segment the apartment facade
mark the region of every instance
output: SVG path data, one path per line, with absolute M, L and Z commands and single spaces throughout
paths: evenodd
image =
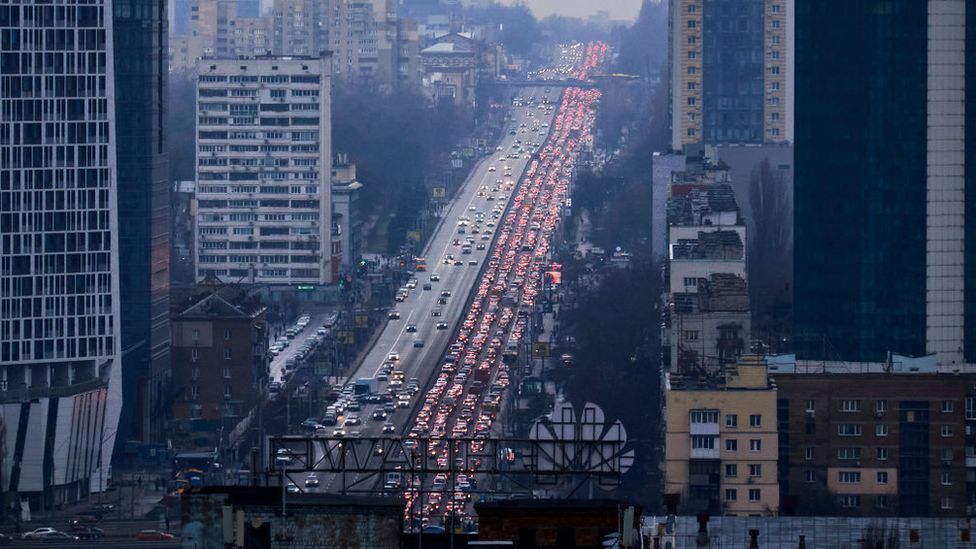
M 667 374 L 665 381 L 665 498 L 677 499 L 679 514 L 707 513 L 714 515 L 747 516 L 768 516 L 778 514 L 779 506 L 777 428 L 776 415 L 777 387 L 768 381 L 765 362 L 759 357 L 747 355 L 720 377 L 704 377 Z
M 681 150 L 684 145 L 699 143 L 757 143 L 792 141 L 792 72 L 790 57 L 792 36 L 792 0 L 744 0 L 737 2 L 718 0 L 671 0 L 669 11 L 669 49 L 671 84 L 670 96 L 672 137 L 672 150 Z
M 327 57 L 266 57 L 236 60 L 201 60 L 198 71 L 197 177 L 196 266 L 197 280 L 209 275 L 252 284 L 287 285 L 333 283 L 336 275 L 332 249 L 330 63 Z
M 172 325 L 175 395 L 172 413 L 178 435 L 182 441 L 192 442 L 192 446 L 220 445 L 219 432 L 229 433 L 250 411 L 265 392 L 269 371 L 268 348 L 269 328 L 266 318 L 266 310 L 258 301 L 248 300 L 243 292 L 235 297 L 224 291 L 209 293 L 173 317 Z
M 3 491 L 18 495 L 21 507 L 46 511 L 104 489 L 117 433 L 122 404 L 122 385 L 119 258 L 118 167 L 116 160 L 116 99 L 112 4 L 97 0 L 54 4 L 7 4 L 0 6 L 0 32 L 5 46 L 0 58 L 0 108 L 4 121 L 0 126 L 0 297 L 0 413 L 6 426 Z
M 777 408 L 780 455 L 779 471 L 783 507 L 796 514 L 817 515 L 936 517 L 972 516 L 976 475 L 976 376 L 904 372 L 834 374 L 778 373 L 772 376 L 779 390 Z

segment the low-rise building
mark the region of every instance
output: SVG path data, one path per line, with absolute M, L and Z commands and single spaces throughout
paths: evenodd
M 450 33 L 436 39 L 432 45 L 420 51 L 420 57 L 424 72 L 424 82 L 435 102 L 445 98 L 450 99 L 458 106 L 474 106 L 474 90 L 476 82 L 478 56 L 473 38 L 457 33 Z
M 404 501 L 398 498 L 349 496 L 320 493 L 284 494 L 280 487 L 242 487 L 212 486 L 182 495 L 180 500 L 182 520 L 182 543 L 184 547 L 255 547 L 278 548 L 307 547 L 402 547 Z
M 228 433 L 247 415 L 263 394 L 268 377 L 268 344 L 269 332 L 265 308 L 258 300 L 231 286 L 220 287 L 219 281 L 207 285 L 203 292 L 173 304 L 181 308 L 171 320 L 174 400 L 172 410 L 178 441 L 188 446 L 218 446 L 221 432 Z
M 772 375 L 779 390 L 777 408 L 780 441 L 779 472 L 784 507 L 792 513 L 811 515 L 958 517 L 973 515 L 976 498 L 976 375 L 950 375 L 890 368 L 888 372 L 854 373 L 779 373 Z
M 677 511 L 682 514 L 706 513 L 714 515 L 774 515 L 778 513 L 780 500 L 777 469 L 778 437 L 776 417 L 777 386 L 769 381 L 765 361 L 761 357 L 746 355 L 733 367 L 726 368 L 721 376 L 686 376 L 670 373 L 665 376 L 665 495 L 678 501 Z
M 349 274 L 362 257 L 362 251 L 364 244 L 364 237 L 362 229 L 363 221 L 360 209 L 360 196 L 363 184 L 356 179 L 356 165 L 347 161 L 345 155 L 340 155 L 332 168 L 332 212 L 335 238 L 339 239 L 339 259 L 335 262 L 341 275 Z

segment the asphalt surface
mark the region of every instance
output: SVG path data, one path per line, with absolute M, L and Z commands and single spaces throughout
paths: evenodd
M 395 309 L 400 315 L 399 319 L 387 321 L 372 348 L 349 379 L 350 383 L 362 378 L 370 378 L 374 380 L 374 391 L 383 392 L 388 382 L 375 381 L 380 369 L 391 353 L 399 354 L 396 369 L 405 372 L 405 381 L 418 377 L 421 390 L 412 398 L 409 409 L 398 409 L 388 417 L 399 433 L 409 427 L 418 399 L 422 399 L 432 377 L 467 308 L 467 303 L 494 242 L 496 225 L 487 241 L 482 239 L 482 234 L 458 233 L 459 217 L 469 217 L 473 222 L 476 212 L 483 212 L 487 221 L 501 194 L 507 197 L 503 205 L 507 208 L 514 189 L 504 183 L 510 181 L 517 184 L 530 160 L 523 152 L 518 159 L 507 158 L 517 138 L 524 143 L 544 143 L 547 131 L 541 134 L 532 132 L 532 121 L 552 124 L 553 114 L 536 108 L 522 107 L 513 110 L 514 119 L 507 125 L 517 127 L 525 122 L 527 132 L 511 135 L 506 131 L 497 146 L 503 147 L 478 163 L 445 210 L 442 222 L 429 240 L 424 252 L 427 263 L 427 272 L 416 272 L 417 286 L 402 303 L 395 303 Z M 362 425 L 345 427 L 347 437 L 381 437 L 383 421 L 373 420 L 372 413 L 383 405 L 364 403 L 358 414 Z M 338 476 L 319 474 L 320 486 L 306 490 L 312 492 L 338 491 L 342 483 Z M 558 91 L 544 92 L 544 88 L 527 88 L 520 93 L 522 97 L 534 96 L 538 98 L 548 95 L 555 102 L 558 98 Z M 469 235 L 475 239 L 471 254 L 462 254 L 462 247 L 453 243 L 457 239 L 463 244 Z M 448 253 L 464 262 L 462 266 L 442 263 Z M 438 299 L 443 291 L 451 292 L 446 304 L 439 304 Z M 498 180 L 502 181 L 500 192 L 490 193 Z M 447 322 L 447 329 L 436 330 L 437 322 Z M 408 325 L 416 325 L 416 333 L 407 332 Z M 432 274 L 440 276 L 440 281 L 429 281 Z M 418 339 L 424 342 L 423 347 L 414 346 Z M 424 290 L 423 285 L 429 282 L 432 290 Z M 476 248 L 479 243 L 485 244 L 483 251 Z M 471 260 L 478 262 L 474 267 L 467 263 Z M 493 193 L 496 200 L 487 200 Z M 432 316 L 437 309 L 441 316 Z M 504 216 L 494 222 L 499 225 Z

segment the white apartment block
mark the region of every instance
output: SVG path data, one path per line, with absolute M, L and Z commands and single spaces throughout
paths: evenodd
M 22 509 L 36 511 L 76 501 L 105 486 L 122 405 L 119 336 L 119 276 L 112 7 L 106 0 L 64 1 L 53 3 L 0 3 L 0 34 L 4 43 L 0 62 L 0 324 L 0 490 L 15 496 Z
M 196 268 L 198 280 L 208 274 L 243 283 L 276 285 L 327 284 L 334 282 L 336 265 L 332 241 L 331 196 L 331 87 L 330 58 L 324 57 L 261 57 L 250 59 L 205 59 L 198 62 L 196 175 L 198 208 L 196 220 Z

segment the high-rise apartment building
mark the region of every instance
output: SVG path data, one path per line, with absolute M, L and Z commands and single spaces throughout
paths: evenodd
M 331 143 L 330 58 L 326 57 L 270 57 L 224 60 L 201 60 L 198 71 L 197 118 L 197 180 L 196 267 L 198 280 L 211 273 L 227 281 L 275 285 L 326 284 L 335 281 L 338 250 L 332 250 L 331 189 Z
M 396 1 L 390 0 L 275 0 L 273 13 L 274 25 L 274 54 L 279 55 L 316 55 L 324 51 L 332 51 L 333 77 L 345 81 L 375 85 L 388 90 L 398 85 L 415 85 L 419 77 L 417 54 L 419 42 L 415 24 L 411 26 L 398 18 Z
M 115 105 L 116 149 L 119 224 L 126 229 L 119 233 L 120 283 L 124 419 L 118 431 L 124 440 L 163 442 L 167 415 L 167 395 L 169 380 L 169 298 L 170 200 L 169 169 L 164 128 L 167 74 L 167 24 L 165 0 L 114 0 Z
M 795 341 L 798 360 L 886 362 L 891 352 L 909 356 L 933 355 L 940 367 L 951 370 L 976 361 L 976 145 L 976 78 L 976 8 L 964 0 L 892 0 L 881 10 L 875 4 L 838 0 L 796 3 L 796 74 L 797 110 L 795 152 Z
M 790 53 L 792 0 L 744 0 L 733 2 L 722 0 L 670 0 L 669 53 L 670 58 L 672 149 L 681 150 L 683 145 L 698 143 L 755 143 L 792 141 L 791 102 L 792 98 Z
M 189 32 L 184 36 L 173 34 L 170 67 L 172 71 L 195 71 L 197 60 L 205 58 L 253 57 L 270 54 L 273 48 L 273 20 L 271 16 L 262 16 L 257 13 L 253 3 L 236 0 L 191 0 L 189 6 Z
M 17 494 L 22 505 L 36 511 L 75 501 L 103 487 L 115 442 L 122 402 L 118 189 L 115 111 L 117 107 L 112 3 L 98 0 L 80 2 L 0 4 L 0 117 L 0 342 L 0 413 L 6 426 L 3 491 Z

